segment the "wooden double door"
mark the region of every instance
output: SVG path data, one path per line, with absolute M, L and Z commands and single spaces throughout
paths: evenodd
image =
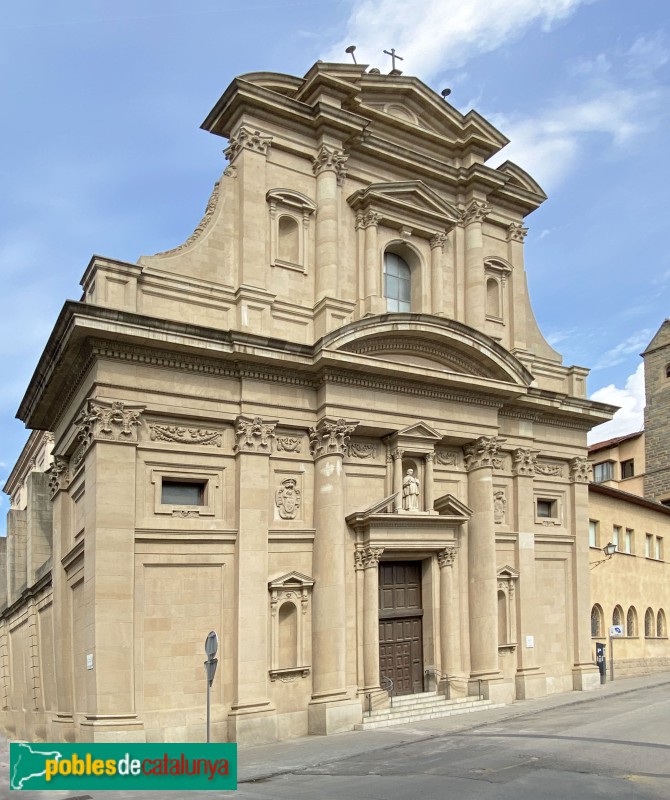
M 379 562 L 379 631 L 380 653 L 380 676 L 390 678 L 393 682 L 394 694 L 402 695 L 423 691 L 422 622 L 423 613 L 421 597 L 421 562 Z

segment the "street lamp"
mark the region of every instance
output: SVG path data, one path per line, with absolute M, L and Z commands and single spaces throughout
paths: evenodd
M 605 558 L 599 560 L 590 564 L 590 570 L 601 564 L 611 559 L 617 548 L 617 545 L 611 542 L 610 542 L 602 548 Z

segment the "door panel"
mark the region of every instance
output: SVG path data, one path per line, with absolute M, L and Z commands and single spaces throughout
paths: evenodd
M 379 630 L 380 652 L 380 674 L 393 680 L 395 694 L 407 694 L 423 691 L 422 632 L 421 583 L 421 562 L 381 562 L 379 570 L 379 599 L 380 613 Z

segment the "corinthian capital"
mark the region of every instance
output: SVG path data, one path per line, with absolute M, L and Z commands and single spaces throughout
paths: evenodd
M 519 223 L 511 223 L 507 229 L 507 233 L 506 237 L 507 241 L 523 242 L 529 230 Z
M 236 133 L 231 136 L 229 142 L 229 146 L 224 150 L 224 154 L 231 164 L 237 157 L 242 150 L 250 150 L 254 152 L 266 155 L 272 141 L 272 136 L 265 134 L 258 130 L 254 130 L 245 126 L 241 126 Z
M 571 460 L 569 465 L 570 469 L 570 478 L 572 483 L 589 483 L 591 479 L 591 466 L 587 459 L 583 457 L 576 457 Z
M 455 562 L 457 549 L 455 545 L 447 545 L 444 550 L 438 552 L 437 557 L 440 568 L 452 567 Z
M 361 551 L 362 557 L 362 563 L 363 569 L 376 568 L 383 552 L 383 548 L 375 547 L 366 547 Z
M 465 468 L 468 471 L 482 467 L 494 467 L 499 465 L 500 459 L 496 457 L 498 452 L 502 445 L 506 440 L 500 437 L 481 437 L 474 442 L 464 446 L 464 454 Z
M 461 217 L 461 224 L 464 226 L 474 222 L 482 223 L 491 212 L 491 207 L 483 201 L 473 200 L 463 211 Z
M 433 236 L 430 240 L 430 246 L 432 250 L 438 248 L 443 250 L 444 246 L 447 241 L 447 233 L 440 233 Z
M 310 452 L 315 459 L 323 455 L 336 454 L 346 455 L 350 437 L 359 422 L 351 421 L 322 419 L 313 427 L 309 430 Z
M 525 448 L 517 448 L 512 453 L 512 474 L 515 476 L 533 476 L 535 473 L 537 456 L 537 452 L 531 449 Z
M 274 429 L 277 423 L 277 420 L 265 421 L 258 417 L 251 418 L 240 416 L 236 419 L 235 426 L 235 433 L 236 441 L 234 447 L 234 452 L 264 453 L 269 454 L 271 447 L 271 441 L 274 436 Z
M 46 473 L 49 475 L 48 483 L 51 500 L 55 497 L 58 492 L 66 488 L 69 483 L 69 460 L 65 457 L 58 455 L 54 455 L 52 464 Z
M 316 176 L 325 171 L 331 171 L 335 172 L 339 184 L 342 184 L 346 174 L 345 164 L 348 156 L 342 151 L 331 148 L 322 144 L 316 156 L 313 160 L 313 172 Z

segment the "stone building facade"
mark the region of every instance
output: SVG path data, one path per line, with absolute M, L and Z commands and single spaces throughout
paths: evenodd
M 645 418 L 645 448 L 646 460 L 644 484 L 644 494 L 648 498 L 670 506 L 670 424 L 670 320 L 666 319 L 657 332 L 643 354 L 645 366 L 645 393 L 646 397 Z
M 508 140 L 474 110 L 463 116 L 418 79 L 352 65 L 316 63 L 303 78 L 258 72 L 235 78 L 202 125 L 228 141 L 227 164 L 193 236 L 173 250 L 129 263 L 94 257 L 82 278 L 83 300 L 65 304 L 18 412 L 30 429 L 53 432 L 53 463 L 48 473 L 49 547 L 40 572 L 12 579 L 0 620 L 3 722 L 12 735 L 62 740 L 199 740 L 204 736 L 203 640 L 210 629 L 221 635 L 220 661 L 213 692 L 214 738 L 248 742 L 349 729 L 361 720 L 365 696 L 382 705 L 394 694 L 417 693 L 438 684 L 456 697 L 478 692 L 498 702 L 597 685 L 589 628 L 587 429 L 611 416 L 612 409 L 586 400 L 586 369 L 566 366 L 540 334 L 530 307 L 524 269 L 524 218 L 546 199 L 537 182 L 509 160 L 495 169 L 485 164 Z M 14 564 L 33 563 L 31 534 L 7 540 Z

